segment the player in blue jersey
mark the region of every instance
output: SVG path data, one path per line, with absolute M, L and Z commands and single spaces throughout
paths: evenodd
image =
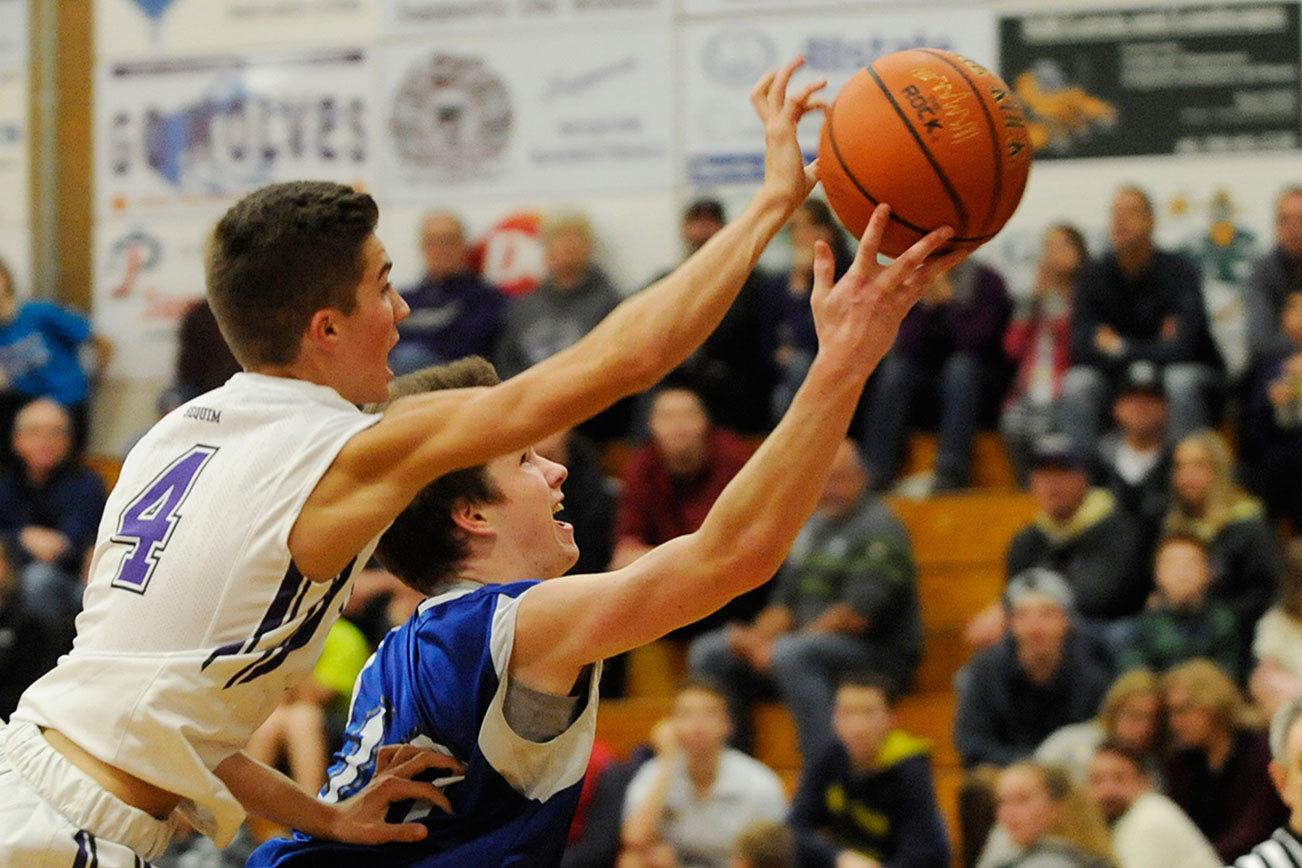
M 370 847 L 342 844 L 302 834 L 264 844 L 248 863 L 256 868 L 295 868 L 362 863 L 374 866 L 538 866 L 558 864 L 593 744 L 601 661 L 693 622 L 772 577 L 821 496 L 865 382 L 893 341 L 903 318 L 935 276 L 955 260 L 926 261 L 953 234 L 948 228 L 930 234 L 889 267 L 878 265 L 876 252 L 890 215 L 884 205 L 875 212 L 851 268 L 834 286 L 831 248 L 819 242 L 811 298 L 819 339 L 819 354 L 783 420 L 719 498 L 698 531 L 663 544 L 623 569 L 600 575 L 562 576 L 578 559 L 571 526 L 557 519 L 566 469 L 526 448 L 441 478 L 422 491 L 382 537 L 377 554 L 405 582 L 431 596 L 408 622 L 388 635 L 358 680 L 345 746 L 336 758 L 323 794 L 328 802 L 345 801 L 368 784 L 380 745 L 410 744 L 448 753 L 466 765 L 465 777 L 445 782 L 451 816 L 415 801 L 402 806 L 402 819 L 423 823 L 430 831 L 423 842 Z M 486 362 L 470 360 L 427 372 L 418 389 L 491 384 L 496 376 Z

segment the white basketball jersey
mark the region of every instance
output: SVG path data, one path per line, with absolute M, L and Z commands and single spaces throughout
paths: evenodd
M 354 574 L 370 556 L 374 541 L 333 581 L 311 582 L 292 563 L 287 539 L 304 503 L 345 442 L 380 418 L 362 413 L 329 388 L 304 381 L 240 373 L 223 386 L 184 405 L 159 422 L 128 455 L 100 526 L 73 651 L 23 695 L 14 717 L 58 730 L 99 759 L 186 799 L 181 811 L 201 830 L 223 845 L 243 822 L 243 809 L 211 770 L 243 746 L 291 687 L 312 671 L 329 629 L 345 605 Z

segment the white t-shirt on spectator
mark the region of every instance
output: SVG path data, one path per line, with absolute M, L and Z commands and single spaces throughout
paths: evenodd
M 1222 868 L 1223 863 L 1205 837 L 1182 810 L 1166 796 L 1151 791 L 1139 797 L 1113 827 L 1113 851 L 1118 868 L 1151 868 L 1164 865 L 1182 868 Z
M 781 821 L 786 813 L 785 791 L 778 776 L 765 765 L 735 749 L 726 748 L 721 755 L 715 784 L 705 799 L 698 799 L 684 763 L 680 761 L 672 776 L 666 797 L 662 839 L 675 848 L 681 868 L 726 868 L 735 839 L 745 827 L 756 821 Z M 661 760 L 657 758 L 644 763 L 632 780 L 626 794 L 623 813 L 625 819 L 645 801 L 661 766 Z

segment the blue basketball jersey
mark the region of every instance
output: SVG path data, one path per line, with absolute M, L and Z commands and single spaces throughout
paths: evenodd
M 595 732 L 600 664 L 595 667 L 581 713 L 563 733 L 544 744 L 524 740 L 508 726 L 503 710 L 517 612 L 520 598 L 536 581 L 455 590 L 425 602 L 407 623 L 389 633 L 359 676 L 343 748 L 336 756 L 321 796 L 332 803 L 352 797 L 372 779 L 380 745 L 411 744 L 448 753 L 467 765 L 466 775 L 442 784 L 455 812 L 449 816 L 425 803 L 396 804 L 388 819 L 420 822 L 430 830 L 425 840 L 412 844 L 369 846 L 341 844 L 296 833 L 292 839 L 272 840 L 258 849 L 247 864 L 253 868 L 277 868 L 355 864 L 433 868 L 460 866 L 551 866 L 559 863 L 590 756 Z

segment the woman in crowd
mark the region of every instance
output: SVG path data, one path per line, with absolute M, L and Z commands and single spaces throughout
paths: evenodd
M 1148 669 L 1139 668 L 1122 675 L 1111 686 L 1096 718 L 1061 728 L 1048 737 L 1035 752 L 1036 760 L 1045 764 L 1064 768 L 1078 786 L 1085 781 L 1088 765 L 1099 745 L 1106 740 L 1119 742 L 1147 759 L 1146 768 L 1157 782 L 1161 777 L 1161 750 L 1163 746 L 1163 713 L 1161 685 L 1156 675 Z
M 1253 699 L 1261 706 L 1267 717 L 1273 717 L 1276 710 L 1286 702 L 1302 694 L 1302 539 L 1294 539 L 1286 549 L 1282 587 L 1279 600 L 1258 623 L 1252 650 L 1258 662 L 1249 684 Z
M 998 828 L 1003 830 L 1020 851 L 1016 857 L 988 864 L 1002 868 L 1108 868 L 1112 866 L 1108 832 L 1102 816 L 1064 770 L 1036 762 L 1021 762 L 1008 767 L 1000 773 L 996 783 Z

